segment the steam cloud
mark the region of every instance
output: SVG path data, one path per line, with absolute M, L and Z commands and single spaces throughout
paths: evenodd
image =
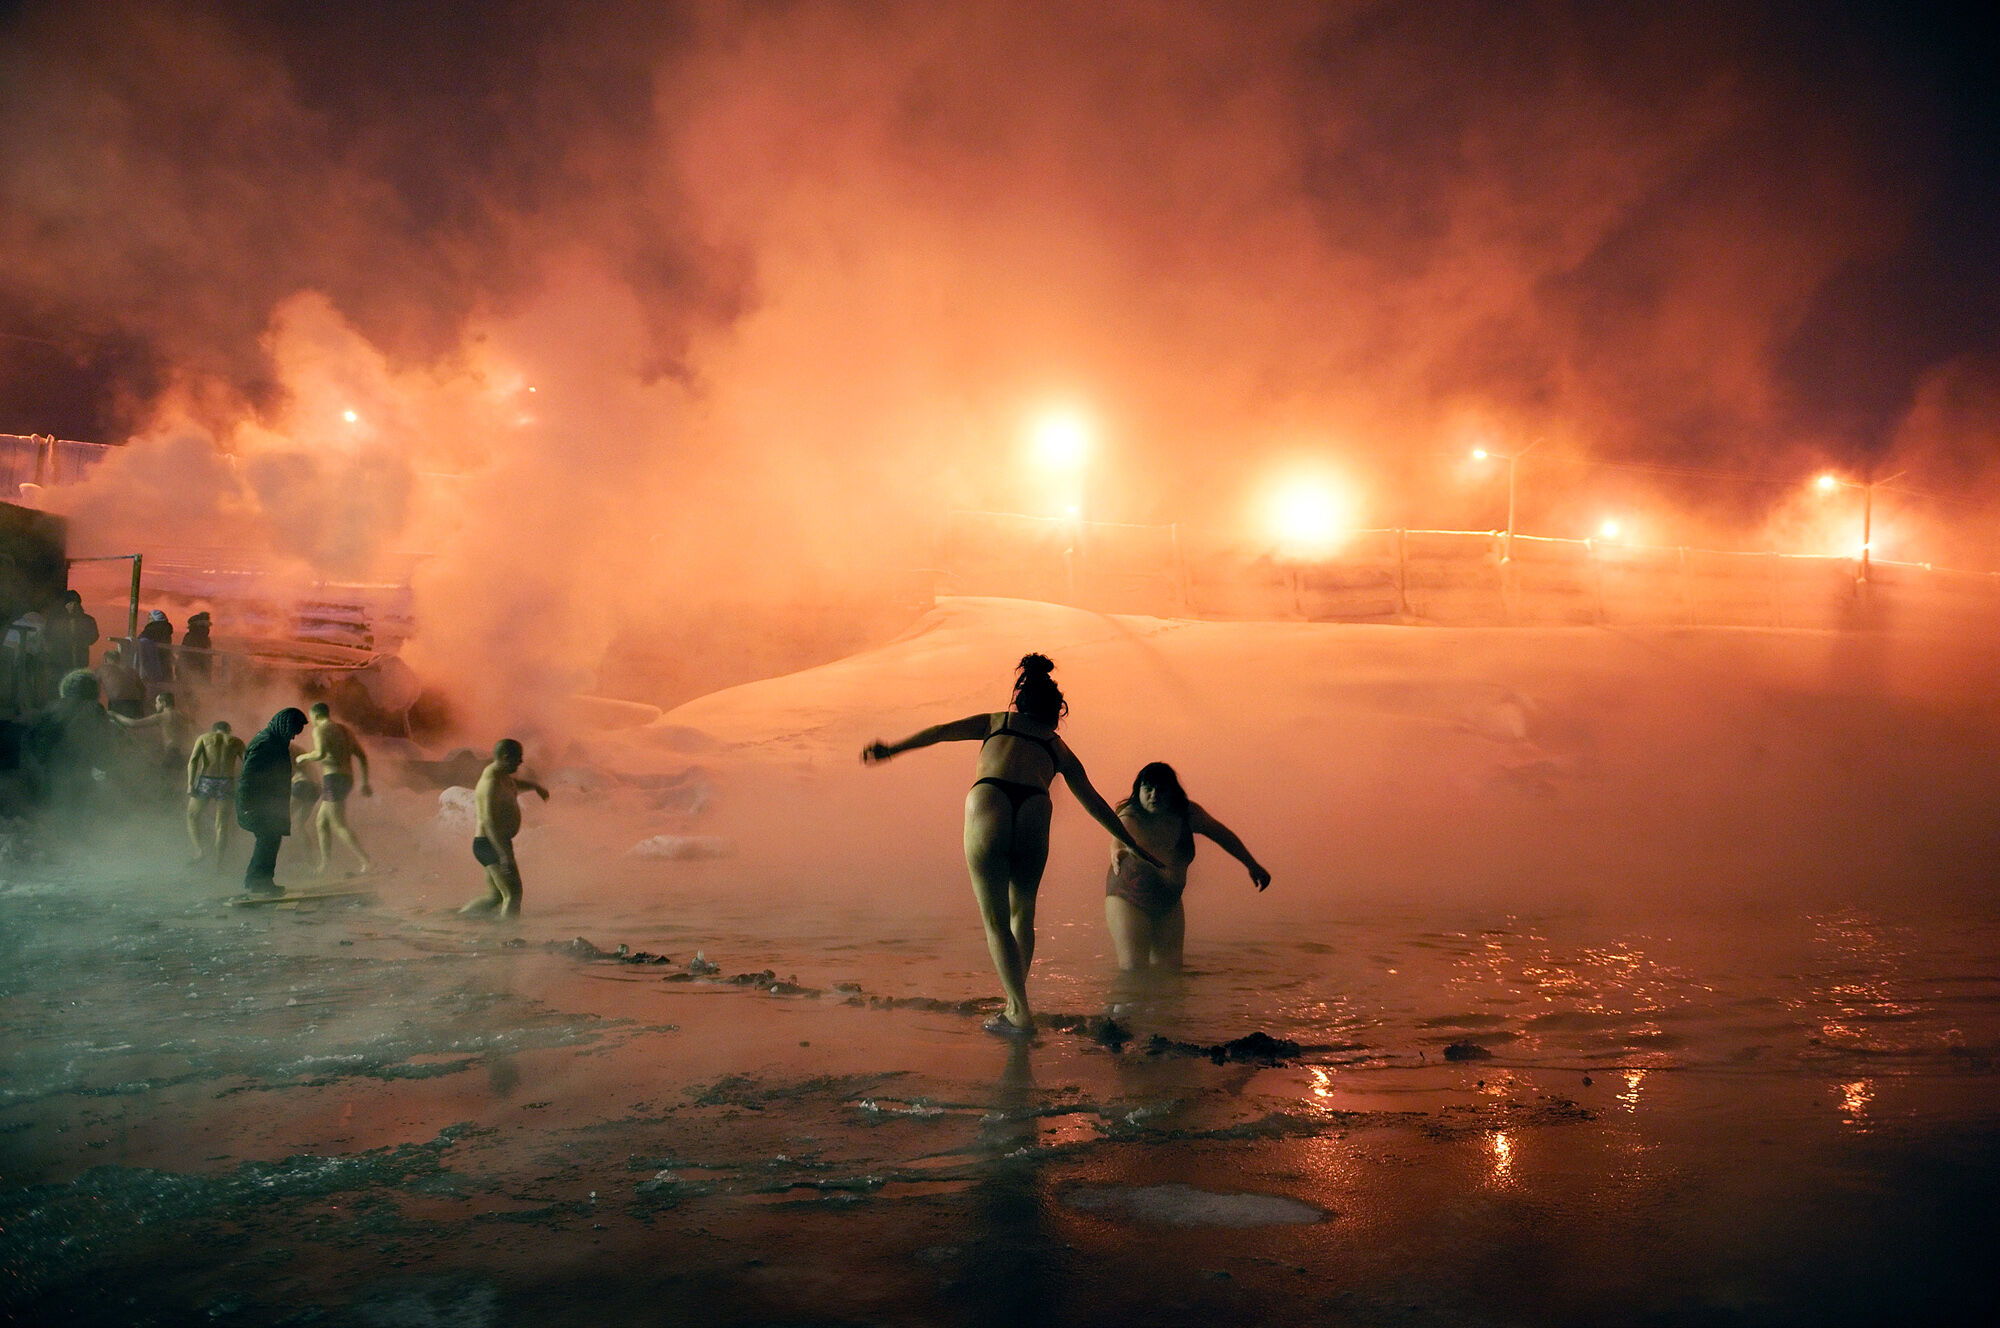
M 1370 524 L 1493 524 L 1492 493 L 1469 492 L 1437 459 L 1473 439 L 1543 439 L 1555 483 L 1529 495 L 1525 522 L 1574 526 L 1607 486 L 1671 512 L 1682 537 L 1755 529 L 1773 505 L 1754 485 L 1606 477 L 1582 457 L 1799 476 L 1820 465 L 1921 467 L 1932 486 L 1985 494 L 2000 381 L 1990 20 L 1832 6 L 990 4 L 439 4 L 403 12 L 214 3 L 21 6 L 1 21 L 0 427 L 137 442 L 69 503 L 82 532 L 272 549 L 328 575 L 392 574 L 417 554 L 419 665 L 475 680 L 473 710 L 499 718 L 583 684 L 622 623 L 669 617 L 721 594 L 789 597 L 919 564 L 944 508 L 1037 503 L 1017 448 L 1022 417 L 1044 401 L 1082 402 L 1103 427 L 1092 514 L 1230 526 L 1262 470 L 1308 450 L 1336 455 L 1366 492 Z M 1940 559 L 1984 555 L 1956 517 L 1929 534 Z

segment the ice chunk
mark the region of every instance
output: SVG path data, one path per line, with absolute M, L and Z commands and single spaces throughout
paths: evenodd
M 733 842 L 724 838 L 708 836 L 683 836 L 662 834 L 641 841 L 628 850 L 628 856 L 684 860 L 709 859 L 730 856 L 735 851 Z
M 474 789 L 455 786 L 443 790 L 438 797 L 438 811 L 432 823 L 433 830 L 446 838 L 469 839 L 477 835 L 477 816 Z
M 1121 1211 L 1131 1218 L 1172 1226 L 1249 1227 L 1271 1225 L 1301 1225 L 1319 1222 L 1326 1215 L 1319 1209 L 1289 1197 L 1253 1192 L 1213 1192 L 1178 1183 L 1138 1187 L 1094 1187 L 1073 1191 L 1062 1199 L 1067 1206 L 1086 1211 Z

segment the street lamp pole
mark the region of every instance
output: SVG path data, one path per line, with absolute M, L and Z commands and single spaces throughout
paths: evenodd
M 1517 452 L 1508 454 L 1508 500 L 1502 562 L 1511 562 L 1516 525 L 1517 499 L 1517 466 L 1520 459 L 1544 440 L 1538 437 Z

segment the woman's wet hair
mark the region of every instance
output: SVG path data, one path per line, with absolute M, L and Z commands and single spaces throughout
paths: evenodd
M 1068 707 L 1060 689 L 1052 678 L 1053 661 L 1038 653 L 1031 653 L 1021 658 L 1013 694 L 1013 708 L 1023 715 L 1055 727 L 1067 713 Z
M 1138 805 L 1141 787 L 1150 786 L 1163 796 L 1164 809 L 1177 814 L 1185 812 L 1189 799 L 1172 766 L 1164 762 L 1152 762 L 1141 768 L 1134 780 L 1131 795 L 1124 805 Z

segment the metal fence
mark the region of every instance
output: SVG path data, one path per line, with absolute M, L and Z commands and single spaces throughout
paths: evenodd
M 15 499 L 21 495 L 23 485 L 53 486 L 78 482 L 115 449 L 112 445 L 59 439 L 50 436 L 0 434 L 0 487 L 0 498 Z
M 1354 532 L 1337 551 L 1319 558 L 1292 558 L 1221 542 L 1174 526 L 1135 526 L 959 511 L 948 524 L 939 564 L 939 592 L 1040 598 L 1106 611 L 1218 619 L 1428 622 L 1446 624 L 1638 623 L 1821 628 L 1861 625 L 1893 613 L 2000 624 L 2000 575 L 1873 559 L 1721 550 L 1515 535 L 1510 546 L 1503 532 L 1388 529 Z

